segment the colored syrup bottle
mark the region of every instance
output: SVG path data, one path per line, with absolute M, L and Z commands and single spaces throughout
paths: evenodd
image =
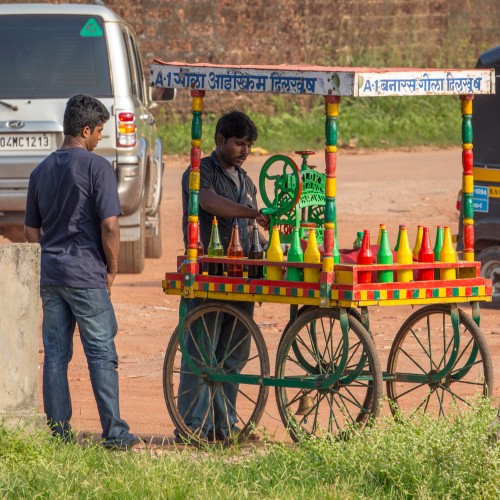
M 397 240 L 396 244 L 394 248 L 394 252 L 398 253 L 397 252 L 399 248 L 400 242 L 401 232 L 402 228 L 405 228 L 406 230 L 406 226 L 404 225 L 399 225 L 398 236 L 397 235 Z
M 305 252 L 304 253 L 304 263 L 310 263 L 321 264 L 321 255 L 317 244 L 316 231 L 313 227 L 309 231 L 309 235 Z M 304 268 L 304 282 L 318 283 L 320 278 L 320 268 Z
M 362 232 L 364 231 L 358 231 L 357 234 L 357 236 L 354 242 L 353 243 L 353 249 L 360 248 L 362 243 L 364 233 Z
M 219 258 L 224 256 L 223 247 L 221 243 L 220 238 L 218 227 L 218 223 L 215 215 L 212 224 L 211 236 L 207 252 L 209 257 Z M 208 263 L 208 272 L 210 275 L 214 275 L 223 276 L 223 263 Z
M 429 229 L 428 227 L 424 227 L 421 245 L 418 256 L 418 261 L 422 263 L 430 262 L 434 262 L 434 253 L 431 245 Z M 420 269 L 418 273 L 418 280 L 421 281 L 434 280 L 434 269 Z
M 283 250 L 281 246 L 279 228 L 278 226 L 273 226 L 270 240 L 267 251 L 266 260 L 270 262 L 283 262 Z M 282 280 L 282 266 L 266 266 L 266 278 L 269 280 Z
M 301 246 L 299 229 L 294 227 L 292 235 L 292 239 L 290 247 L 288 251 L 287 260 L 289 262 L 304 262 L 304 253 Z M 296 267 L 288 267 L 287 270 L 287 277 L 286 275 L 288 281 L 304 281 L 304 273 L 302 268 Z
M 443 245 L 440 254 L 440 262 L 456 262 L 456 254 L 455 250 L 453 246 L 450 228 L 445 226 L 444 228 L 443 241 Z M 456 279 L 456 269 L 440 269 L 440 280 L 451 280 Z
M 443 239 L 444 235 L 443 226 L 437 226 L 435 243 L 433 251 L 434 251 L 434 261 L 436 262 L 440 262 L 440 254 L 443 244 Z M 435 269 L 435 274 L 434 278 L 439 280 L 440 275 L 440 271 L 439 269 Z
M 341 262 L 341 255 L 338 247 L 338 243 L 337 228 L 335 224 L 334 231 L 334 236 L 333 255 L 333 259 L 335 264 L 337 264 Z
M 396 256 L 396 260 L 398 264 L 413 264 L 413 255 L 412 250 L 409 243 L 408 233 L 406 227 L 402 227 L 400 230 L 399 247 Z M 409 282 L 413 280 L 413 269 L 405 269 L 403 270 L 397 270 L 397 282 Z
M 262 247 L 260 242 L 258 226 L 256 222 L 254 222 L 252 235 L 252 239 L 248 257 L 249 259 L 260 260 L 264 259 L 264 251 Z M 248 278 L 259 279 L 263 278 L 263 266 L 255 265 L 249 265 L 248 270 Z
M 370 230 L 364 230 L 364 233 L 361 247 L 358 253 L 357 264 L 368 265 L 373 263 L 373 255 L 371 250 L 370 237 Z M 371 283 L 372 271 L 358 271 L 358 283 Z
M 238 220 L 236 218 L 233 226 L 231 238 L 230 243 L 228 248 L 227 257 L 230 259 L 239 259 L 243 258 L 243 249 L 241 245 L 240 240 Z M 243 267 L 242 263 L 228 263 L 227 268 L 227 275 L 230 277 L 243 277 Z
M 380 224 L 379 227 L 379 231 L 377 241 L 377 247 L 380 247 L 381 239 L 382 235 L 382 231 L 387 229 L 385 224 Z
M 387 230 L 382 228 L 381 233 L 380 241 L 377 254 L 377 264 L 393 264 L 393 255 L 389 243 Z M 393 277 L 394 275 L 392 270 L 385 270 L 377 272 L 377 281 L 380 283 L 388 283 L 393 282 Z
M 198 222 L 198 234 L 197 249 L 197 253 L 198 259 L 201 257 L 205 254 L 204 250 L 204 246 L 201 239 L 201 235 L 200 226 Z M 202 262 L 199 262 L 199 274 L 203 274 L 204 266 Z
M 422 241 L 423 233 L 423 227 L 419 225 L 418 227 L 416 239 L 415 244 L 413 248 L 413 259 L 418 262 L 418 253 L 419 253 Z

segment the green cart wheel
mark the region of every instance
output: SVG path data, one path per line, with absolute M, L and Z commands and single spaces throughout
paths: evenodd
M 387 370 L 387 394 L 392 403 L 391 410 L 395 414 L 399 411 L 406 415 L 412 415 L 420 412 L 441 416 L 459 412 L 471 405 L 473 399 L 479 395 L 491 395 L 493 380 L 493 365 L 484 336 L 477 325 L 466 313 L 458 309 L 457 331 L 459 331 L 459 340 L 454 332 L 450 305 L 439 304 L 424 307 L 412 314 L 401 327 L 394 340 L 389 354 Z
M 379 409 L 379 400 L 382 394 L 382 372 L 375 346 L 369 334 L 359 321 L 351 314 L 345 314 L 346 332 L 342 330 L 340 309 L 324 309 L 314 308 L 303 311 L 285 332 L 278 349 L 276 364 L 276 379 L 284 379 L 284 385 L 296 384 L 296 387 L 276 387 L 276 401 L 282 421 L 288 429 L 294 441 L 311 436 L 345 436 L 350 429 L 363 426 L 369 419 L 378 415 Z
M 274 155 L 265 162 L 262 168 L 259 178 L 259 188 L 262 199 L 266 207 L 273 208 L 275 214 L 282 215 L 292 210 L 299 201 L 302 190 L 302 181 L 299 169 L 295 162 L 287 156 L 283 155 Z
M 193 309 L 186 317 L 184 325 L 184 342 L 195 343 L 194 353 L 190 357 L 192 368 L 187 364 L 186 359 L 181 363 L 182 355 L 178 329 L 175 330 L 169 342 L 164 360 L 163 375 L 163 388 L 167 409 L 180 437 L 187 442 L 200 446 L 215 443 L 226 445 L 244 441 L 257 425 L 264 410 L 268 394 L 268 387 L 256 384 L 248 385 L 231 381 L 231 375 L 237 374 L 258 377 L 269 377 L 270 369 L 267 349 L 262 335 L 257 325 L 249 315 L 230 304 L 219 302 L 207 302 Z M 185 383 L 182 388 L 185 403 L 183 408 L 179 408 L 179 401 L 181 377 L 193 377 L 194 381 L 187 389 Z M 188 426 L 185 421 L 198 405 L 199 409 L 197 424 Z M 244 345 L 248 354 L 245 361 L 235 361 L 235 352 Z M 222 329 L 226 334 L 226 342 L 216 342 Z M 231 394 L 236 394 L 236 401 L 234 405 Z M 225 428 L 225 434 L 221 433 L 220 428 Z

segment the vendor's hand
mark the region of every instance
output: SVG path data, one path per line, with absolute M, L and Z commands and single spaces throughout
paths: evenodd
M 259 213 L 256 219 L 257 222 L 263 229 L 268 230 L 269 230 L 270 224 L 270 216 L 268 215 L 264 215 L 260 213 Z

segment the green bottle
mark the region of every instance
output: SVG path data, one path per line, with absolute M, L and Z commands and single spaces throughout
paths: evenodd
M 437 228 L 434 249 L 433 248 L 434 256 L 434 261 L 439 263 L 440 259 L 440 253 L 442 249 L 444 237 L 444 231 L 443 226 L 437 226 Z M 439 279 L 439 269 L 435 269 L 434 274 L 435 279 Z
M 379 248 L 377 254 L 377 264 L 393 264 L 393 255 L 389 244 L 387 230 L 382 228 Z M 388 283 L 393 282 L 393 270 L 384 270 L 382 271 L 378 271 L 377 275 L 377 279 L 379 283 Z
M 207 252 L 209 257 L 224 257 L 224 252 L 223 247 L 221 243 L 220 238 L 218 227 L 218 223 L 215 215 L 212 224 L 211 236 Z M 223 276 L 223 263 L 209 263 L 208 268 L 208 273 L 211 275 L 216 275 Z
M 293 229 L 291 245 L 288 251 L 287 258 L 287 262 L 304 262 L 304 255 L 301 244 L 300 239 L 299 228 L 295 228 Z M 303 281 L 303 269 L 298 267 L 288 267 L 286 277 L 288 281 Z
M 358 231 L 357 234 L 357 236 L 353 244 L 353 248 L 360 248 L 361 246 L 364 234 L 364 232 L 362 231 Z

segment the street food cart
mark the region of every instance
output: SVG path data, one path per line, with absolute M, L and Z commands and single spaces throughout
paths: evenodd
M 166 272 L 163 284 L 165 294 L 180 296 L 179 322 L 167 348 L 164 365 L 164 390 L 167 407 L 180 435 L 199 445 L 214 439 L 201 430 L 188 427 L 177 403 L 180 377 L 188 373 L 198 377 L 200 398 L 206 398 L 204 418 L 226 418 L 230 409 L 236 413 L 238 424 L 224 442 L 243 441 L 257 426 L 264 411 L 270 386 L 274 388 L 279 415 L 295 441 L 311 436 L 345 436 L 351 429 L 361 427 L 378 415 L 384 384 L 392 412 L 446 414 L 465 409 L 477 395 L 491 395 L 493 376 L 491 356 L 480 328 L 480 301 L 491 301 L 491 281 L 480 276 L 480 263 L 474 260 L 472 112 L 474 95 L 494 93 L 494 72 L 488 69 L 452 70 L 433 69 L 324 67 L 320 66 L 237 66 L 155 61 L 150 68 L 150 85 L 157 87 L 184 89 L 191 92 L 192 106 L 190 189 L 187 254 L 178 258 L 179 269 Z M 375 262 L 359 263 L 355 253 L 338 248 L 336 199 L 337 141 L 341 118 L 341 98 L 398 96 L 416 98 L 425 95 L 457 95 L 457 111 L 462 113 L 463 260 L 380 264 Z M 286 244 L 294 227 L 298 228 L 305 241 L 312 226 L 322 247 L 320 263 L 239 259 L 244 266 L 280 266 L 283 271 L 281 280 L 209 275 L 199 264 L 215 262 L 227 265 L 229 258 L 198 255 L 197 248 L 203 101 L 206 91 L 258 93 L 262 92 L 323 96 L 325 105 L 325 170 L 308 168 L 308 151 L 300 151 L 301 165 L 286 155 L 275 155 L 265 162 L 259 180 L 261 195 L 273 227 L 279 228 L 281 239 Z M 272 371 L 264 337 L 255 321 L 228 301 L 266 302 L 289 307 L 290 320 L 282 332 Z M 371 334 L 370 306 L 410 305 L 416 309 L 397 330 L 384 371 Z M 287 281 L 287 268 L 318 269 L 318 281 Z M 248 359 L 236 366 L 226 363 L 236 345 L 244 340 L 249 343 Z M 225 347 L 216 344 L 222 316 L 230 339 Z M 228 387 L 238 392 L 234 409 L 224 393 Z M 187 314 L 187 302 L 195 298 L 207 300 Z M 185 342 L 189 337 L 198 347 L 195 355 L 188 353 Z M 227 413 L 215 416 L 215 402 L 220 400 Z M 414 279 L 398 281 L 399 271 L 410 271 Z M 390 279 L 382 282 L 376 278 L 384 270 Z M 471 303 L 471 317 L 459 306 Z M 195 394 L 192 405 L 199 403 Z

